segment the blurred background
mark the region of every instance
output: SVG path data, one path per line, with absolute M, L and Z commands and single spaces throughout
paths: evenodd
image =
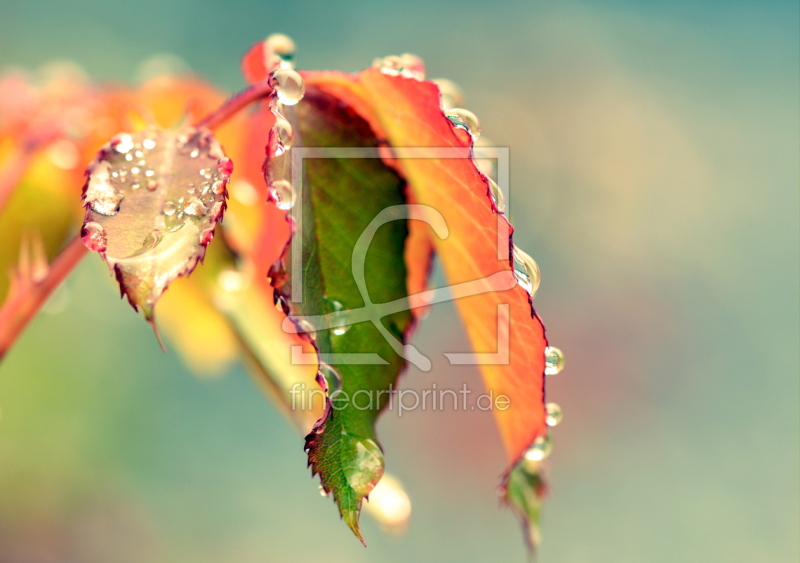
M 799 502 L 798 249 L 798 2 L 515 2 L 429 1 L 408 3 L 143 0 L 137 2 L 0 0 L 0 65 L 35 69 L 55 59 L 71 59 L 97 79 L 136 81 L 146 60 L 168 52 L 228 92 L 242 87 L 237 61 L 251 44 L 274 32 L 288 33 L 298 44 L 300 69 L 361 70 L 375 57 L 411 51 L 426 60 L 429 77 L 453 78 L 466 92 L 466 107 L 480 116 L 484 135 L 511 153 L 510 207 L 517 243 L 537 259 L 544 277 L 535 302 L 553 344 L 566 352 L 566 369 L 548 382 L 548 396 L 565 410 L 550 461 L 552 494 L 545 508 L 539 562 L 797 562 Z M 149 327 L 123 303 L 99 258 L 90 255 L 32 324 L 0 367 L 0 563 L 22 562 L 523 561 L 526 556 L 517 522 L 498 502 L 495 490 L 505 459 L 489 412 L 415 412 L 385 416 L 378 426 L 389 470 L 405 483 L 414 509 L 405 537 L 389 536 L 365 515 L 366 550 L 353 538 L 309 475 L 300 437 L 261 394 L 240 366 L 215 379 L 194 377 L 172 350 L 161 354 Z M 411 370 L 402 381 L 406 388 L 480 383 L 477 371 L 449 367 L 440 352 L 468 350 L 454 307 L 440 304 L 422 325 L 414 342 L 435 359 L 431 375 Z

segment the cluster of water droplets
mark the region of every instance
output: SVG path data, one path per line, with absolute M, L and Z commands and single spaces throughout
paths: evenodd
M 424 61 L 419 57 L 412 54 L 407 53 L 400 55 L 392 55 L 381 58 L 374 59 L 372 64 L 373 68 L 377 68 L 384 74 L 391 76 L 401 76 L 408 78 L 419 80 L 425 80 L 426 72 L 426 67 Z
M 272 69 L 268 79 L 274 93 L 269 97 L 269 108 L 275 118 L 275 122 L 270 132 L 269 145 L 269 168 L 267 176 L 269 200 L 282 210 L 289 211 L 294 205 L 296 196 L 291 181 L 290 166 L 290 151 L 294 138 L 293 128 L 286 116 L 288 109 L 301 101 L 305 93 L 304 79 L 294 69 L 296 51 L 294 42 L 287 36 L 282 34 L 274 34 L 265 39 L 264 53 L 267 58 L 265 66 Z
M 87 210 L 87 221 L 82 230 L 83 241 L 91 251 L 105 252 L 108 244 L 107 225 L 121 210 L 126 198 L 145 201 L 135 194 L 150 193 L 159 206 L 161 214 L 154 231 L 144 236 L 141 251 L 146 251 L 156 246 L 163 233 L 177 231 L 189 220 L 195 220 L 201 228 L 200 242 L 205 245 L 211 240 L 215 224 L 220 218 L 224 210 L 227 185 L 233 168 L 232 162 L 225 155 L 220 144 L 208 130 L 187 128 L 176 133 L 150 128 L 136 133 L 125 133 L 115 136 L 100 151 L 89 167 L 84 199 Z
M 497 183 L 497 159 L 492 157 L 492 142 L 480 137 L 481 130 L 479 119 L 471 111 L 461 108 L 465 99 L 460 88 L 452 81 L 445 79 L 437 79 L 433 81 L 439 88 L 441 109 L 454 128 L 466 131 L 469 135 L 473 152 L 473 162 L 488 184 L 487 196 L 495 213 L 505 216 L 506 210 L 505 196 Z M 525 290 L 532 300 L 540 284 L 541 274 L 537 263 L 531 256 L 514 245 L 511 258 L 511 263 L 517 284 Z M 552 439 L 549 432 L 536 438 L 524 456 L 527 461 L 537 463 L 547 458 L 552 449 Z M 564 357 L 560 350 L 554 347 L 546 347 L 545 352 L 545 367 L 544 372 L 546 376 L 557 374 L 564 366 Z M 553 427 L 560 423 L 562 416 L 561 408 L 556 403 L 547 403 L 545 407 L 546 415 L 545 420 L 548 427 Z M 475 156 L 475 147 L 480 147 L 480 156 Z

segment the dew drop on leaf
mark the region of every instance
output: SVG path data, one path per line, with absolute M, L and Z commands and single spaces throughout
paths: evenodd
M 343 469 L 347 481 L 351 488 L 360 495 L 368 495 L 377 484 L 384 472 L 384 457 L 379 447 L 372 439 L 364 438 L 354 442 L 355 455 L 352 463 Z
M 559 405 L 555 403 L 551 402 L 546 404 L 546 424 L 551 427 L 555 427 L 561 422 L 563 415 L 562 411 Z
M 322 377 L 324 381 L 328 396 L 330 396 L 342 390 L 343 383 L 341 373 L 332 366 L 324 362 L 320 362 L 318 374 L 318 377 Z
M 230 176 L 233 171 L 233 162 L 228 157 L 224 157 L 219 159 L 217 165 L 218 171 L 222 174 L 226 176 Z
M 201 217 L 206 214 L 207 210 L 203 202 L 199 198 L 195 197 L 190 197 L 186 202 L 182 211 L 188 215 L 196 217 Z
M 102 161 L 93 166 L 91 172 L 85 191 L 85 199 L 93 211 L 101 215 L 110 216 L 116 215 L 119 209 L 119 205 L 124 196 L 121 192 L 115 189 L 111 182 L 109 175 L 109 163 Z
M 270 84 L 275 91 L 279 102 L 289 106 L 297 104 L 303 98 L 305 91 L 305 86 L 303 78 L 293 70 L 285 68 L 279 68 L 271 74 L 270 80 Z
M 563 369 L 565 362 L 564 356 L 560 349 L 553 347 L 547 347 L 545 350 L 545 375 L 554 375 L 559 373 Z
M 125 154 L 131 151 L 134 147 L 132 136 L 128 134 L 123 134 L 116 139 L 112 141 L 112 145 L 116 151 L 121 154 Z
M 504 214 L 506 209 L 505 204 L 505 199 L 502 191 L 496 182 L 492 178 L 487 176 L 487 181 L 489 185 L 490 195 L 495 209 L 497 213 Z
M 270 201 L 276 204 L 277 207 L 282 210 L 288 210 L 293 208 L 295 196 L 293 188 L 290 182 L 286 180 L 277 180 L 272 183 L 269 194 Z
M 454 127 L 466 130 L 474 140 L 479 137 L 481 130 L 480 123 L 476 115 L 470 111 L 462 108 L 454 108 L 446 110 L 446 115 Z
M 107 237 L 103 226 L 96 222 L 88 222 L 83 226 L 81 235 L 83 243 L 90 251 L 99 252 L 103 252 L 106 250 L 107 242 Z
M 552 440 L 549 434 L 543 436 L 539 436 L 535 439 L 530 448 L 525 454 L 525 459 L 532 461 L 541 461 L 547 458 L 550 454 L 552 450 Z
M 527 293 L 533 296 L 539 287 L 540 281 L 540 271 L 536 262 L 526 253 L 517 247 L 514 247 L 513 253 L 514 269 L 514 273 L 518 283 L 525 289 Z

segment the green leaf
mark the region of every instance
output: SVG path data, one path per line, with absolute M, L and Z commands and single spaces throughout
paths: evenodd
M 532 552 L 540 542 L 540 531 L 541 509 L 544 499 L 547 494 L 547 487 L 541 462 L 523 458 L 520 462 L 513 467 L 504 481 L 501 490 L 503 498 L 517 515 L 522 525 L 524 535 L 528 549 Z
M 403 256 L 408 227 L 405 220 L 389 221 L 376 229 L 367 247 L 359 238 L 380 214 L 393 207 L 405 203 L 405 182 L 378 158 L 332 158 L 307 158 L 303 163 L 305 177 L 293 213 L 301 219 L 302 230 L 293 234 L 302 237 L 302 285 L 298 288 L 291 285 L 296 273 L 292 268 L 291 242 L 279 264 L 271 273 L 271 279 L 298 328 L 313 340 L 322 361 L 318 378 L 331 397 L 325 415 L 306 438 L 306 448 L 313 474 L 319 474 L 324 492 L 332 492 L 344 520 L 362 542 L 358 521 L 361 504 L 383 474 L 384 462 L 374 429 L 376 419 L 389 400 L 390 392 L 406 362 L 394 348 L 403 344 L 413 316 L 407 309 L 379 319 L 380 327 L 370 322 L 361 322 L 346 329 L 319 327 L 314 331 L 301 316 L 317 316 L 370 306 L 364 299 L 376 304 L 407 298 L 406 269 Z M 308 88 L 302 103 L 297 106 L 295 146 L 314 147 L 378 147 L 378 141 L 367 123 L 350 108 L 337 99 L 314 88 Z M 375 354 L 379 363 L 326 365 L 331 359 L 330 354 Z M 358 271 L 357 263 L 364 263 L 365 295 L 360 292 L 355 275 Z M 269 163 L 274 187 L 280 164 L 280 157 L 270 159 Z M 298 289 L 302 289 L 302 302 L 292 303 Z
M 82 233 L 84 242 L 89 249 L 100 253 L 118 280 L 122 295 L 126 296 L 135 310 L 141 308 L 147 320 L 154 324 L 154 305 L 170 283 L 180 276 L 188 275 L 204 257 L 205 250 L 225 209 L 226 189 L 232 166 L 211 132 L 187 128 L 176 132 L 153 129 L 134 134 L 120 134 L 104 147 L 90 165 L 83 196 L 86 213 Z

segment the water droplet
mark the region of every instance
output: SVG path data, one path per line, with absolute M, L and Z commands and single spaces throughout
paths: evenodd
M 487 176 L 487 181 L 489 185 L 490 195 L 492 202 L 497 213 L 501 214 L 505 213 L 505 199 L 502 191 L 495 181 L 491 178 Z
M 143 158 L 144 154 L 141 150 L 138 150 L 134 152 L 134 156 L 137 158 Z
M 113 216 L 118 212 L 120 203 L 124 196 L 116 191 L 110 182 L 109 167 L 108 162 L 99 162 L 91 169 L 89 179 L 86 187 L 85 198 L 93 210 L 97 213 L 108 216 Z
M 202 231 L 200 241 L 202 245 L 208 245 L 213 238 L 214 234 L 214 226 L 211 226 Z
M 381 58 L 377 58 L 373 60 L 372 67 L 379 68 L 381 73 L 391 76 L 398 76 L 401 74 L 403 67 L 403 62 L 400 56 L 391 55 Z
M 462 106 L 464 104 L 465 100 L 462 90 L 455 82 L 447 79 L 434 79 L 433 81 L 440 89 L 441 109 L 448 110 Z
M 176 205 L 171 201 L 166 201 L 164 204 L 163 210 L 164 214 L 169 216 L 174 215 L 177 209 Z
M 302 77 L 296 72 L 290 69 L 282 68 L 272 72 L 270 79 L 270 84 L 275 91 L 279 102 L 289 106 L 297 104 L 303 98 L 305 91 L 305 86 Z
M 323 377 L 328 396 L 332 396 L 333 394 L 342 390 L 343 383 L 341 374 L 332 366 L 322 361 L 319 366 L 318 377 Z
M 334 299 L 329 299 L 329 304 L 332 310 L 332 321 L 333 327 L 331 332 L 335 335 L 340 336 L 346 333 L 349 329 L 350 325 L 342 324 L 346 316 L 342 303 Z
M 203 217 L 207 211 L 206 207 L 200 199 L 196 197 L 192 197 L 188 199 L 183 208 L 184 213 L 196 217 Z
M 131 168 L 131 174 L 134 175 L 138 175 L 140 172 L 140 168 L 136 167 L 132 167 L 134 168 Z
M 107 245 L 107 235 L 102 225 L 96 222 L 88 222 L 83 226 L 81 235 L 83 243 L 90 251 L 99 252 L 105 252 Z
M 125 160 L 129 162 L 133 160 L 133 155 L 131 154 L 126 154 L 125 156 Z
M 132 136 L 128 134 L 123 134 L 113 141 L 112 140 L 112 145 L 117 152 L 121 154 L 125 154 L 129 152 L 134 148 L 134 144 Z M 128 160 L 132 160 L 132 158 Z
M 549 434 L 542 436 L 538 436 L 534 441 L 529 450 L 525 454 L 525 459 L 532 461 L 541 461 L 547 458 L 550 454 L 552 450 L 552 440 Z
M 294 41 L 286 35 L 282 34 L 271 34 L 265 41 L 265 42 L 273 54 L 279 58 L 282 68 L 293 68 L 296 49 Z
M 479 137 L 481 129 L 479 120 L 475 114 L 463 108 L 453 108 L 446 111 L 446 117 L 450 120 L 454 127 L 460 128 L 466 130 L 471 136 L 473 140 Z
M 292 146 L 293 140 L 293 129 L 290 123 L 285 118 L 278 116 L 273 129 L 278 138 L 279 142 L 283 149 L 281 153 Z
M 399 72 L 401 76 L 408 78 L 412 78 L 420 81 L 425 79 L 426 69 L 424 61 L 419 57 L 412 54 L 406 53 L 399 56 L 401 68 Z
M 553 347 L 545 347 L 545 369 L 544 371 L 546 375 L 554 375 L 559 373 L 564 368 L 565 362 L 564 356 L 560 349 Z
M 149 177 L 153 177 L 155 175 L 155 171 L 153 170 L 146 170 L 145 172 L 145 176 Z
M 533 297 L 538 288 L 540 283 L 540 271 L 536 262 L 526 253 L 517 247 L 513 248 L 514 273 L 518 283 L 522 287 Z
M 155 191 L 158 185 L 157 181 L 153 179 L 149 179 L 151 180 L 148 180 L 146 186 L 149 191 Z M 134 189 L 136 189 L 140 186 L 138 184 L 134 184 Z
M 216 201 L 212 206 L 208 214 L 210 220 L 215 221 L 221 219 L 225 207 L 225 203 L 222 201 Z
M 325 489 L 321 483 L 319 486 L 320 495 L 323 497 L 328 497 L 329 494 Z
M 228 157 L 224 157 L 219 159 L 217 164 L 217 168 L 220 174 L 224 175 L 229 177 L 233 171 L 233 162 Z
M 353 443 L 355 458 L 342 469 L 349 485 L 360 495 L 368 495 L 377 484 L 384 472 L 384 457 L 379 447 L 372 439 L 360 439 Z M 348 436 L 342 436 L 347 448 L 347 442 L 354 439 Z
M 195 148 L 189 153 L 189 156 L 192 158 L 196 158 L 198 157 L 200 153 L 199 149 Z
M 156 144 L 155 140 L 147 138 L 143 140 L 142 145 L 145 149 L 150 150 L 154 149 L 156 145 Z
M 563 415 L 562 411 L 559 405 L 555 403 L 551 402 L 546 404 L 546 424 L 551 427 L 555 427 L 561 422 Z
M 277 310 L 281 313 L 288 315 L 290 310 L 288 302 L 282 294 L 277 291 L 275 291 L 273 295 L 274 303 Z
M 316 330 L 314 326 L 311 322 L 304 318 L 300 317 L 292 317 L 292 320 L 296 326 L 298 333 L 302 336 L 304 336 L 310 340 L 316 340 Z
M 277 180 L 272 183 L 269 194 L 269 198 L 280 210 L 290 210 L 294 204 L 294 200 L 295 196 L 294 191 L 290 182 L 286 180 Z
M 223 179 L 219 181 L 215 181 L 212 186 L 212 190 L 216 195 L 220 195 L 224 193 L 226 187 L 226 183 Z

